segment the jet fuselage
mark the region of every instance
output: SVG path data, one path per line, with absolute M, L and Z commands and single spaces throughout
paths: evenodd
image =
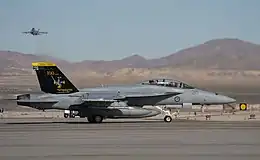
M 46 94 L 32 98 L 30 101 L 31 105 L 39 107 L 43 107 L 47 109 L 68 109 L 71 105 L 75 104 L 80 97 L 76 95 L 84 95 L 84 98 L 93 99 L 99 99 L 101 96 L 103 100 L 115 99 L 118 97 L 128 95 L 126 96 L 133 95 L 133 96 L 144 95 L 154 93 L 155 95 L 158 94 L 158 96 L 156 96 L 144 99 L 144 98 L 140 99 L 136 98 L 133 100 L 130 99 L 126 100 L 126 105 L 140 107 L 146 105 L 181 105 L 185 103 L 191 103 L 195 105 L 223 104 L 236 102 L 235 100 L 229 97 L 222 95 L 197 89 L 181 89 L 161 86 L 149 85 L 142 85 L 136 84 L 138 85 L 124 85 L 101 87 L 90 88 L 86 88 L 81 90 L 77 93 L 67 94 Z M 173 96 L 169 95 L 166 99 L 162 94 L 167 92 L 171 93 L 172 92 L 176 92 L 181 93 Z M 22 103 L 22 99 L 19 103 L 21 105 Z

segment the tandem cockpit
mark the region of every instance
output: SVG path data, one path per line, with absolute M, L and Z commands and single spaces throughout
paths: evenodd
M 183 82 L 172 79 L 152 79 L 145 81 L 141 82 L 142 85 L 155 85 L 160 86 L 171 87 L 175 88 L 188 89 L 193 89 L 196 87 L 193 87 Z

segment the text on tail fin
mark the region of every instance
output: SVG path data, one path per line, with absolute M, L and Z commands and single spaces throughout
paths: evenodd
M 68 79 L 59 69 L 54 63 L 50 62 L 33 62 L 32 64 L 33 68 L 36 72 L 39 83 L 42 91 L 46 93 L 61 94 L 65 94 L 78 92 L 78 90 Z

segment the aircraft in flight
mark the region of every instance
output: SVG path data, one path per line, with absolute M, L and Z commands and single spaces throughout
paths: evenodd
M 161 113 L 165 113 L 164 120 L 166 122 L 172 122 L 172 116 L 168 113 L 158 110 L 158 105 L 182 105 L 186 103 L 191 103 L 195 105 L 226 104 L 235 102 L 235 99 L 215 93 L 202 90 L 191 86 L 183 82 L 170 79 L 151 79 L 137 84 L 129 85 L 106 86 L 81 89 L 82 90 L 77 89 L 55 64 L 50 62 L 35 62 L 31 64 L 36 73 L 41 90 L 46 93 L 34 98 L 29 94 L 26 94 L 17 96 L 17 104 L 20 105 L 35 108 L 42 110 L 53 109 L 78 111 L 80 117 L 86 117 L 90 123 L 101 123 L 106 118 L 139 118 L 156 116 Z M 145 109 L 144 106 L 154 106 L 154 109 Z
M 36 30 L 37 29 L 33 28 L 29 31 L 23 32 L 21 33 L 28 34 L 32 34 L 34 36 L 45 34 L 48 34 L 48 32 L 40 32 L 40 29 Z

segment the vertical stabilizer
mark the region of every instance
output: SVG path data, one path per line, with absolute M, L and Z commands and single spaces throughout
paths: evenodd
M 78 92 L 78 90 L 69 80 L 60 70 L 56 65 L 56 64 L 49 62 L 33 62 L 32 64 L 33 68 L 36 72 L 37 76 L 40 86 L 41 90 L 46 93 L 57 94 L 68 94 Z

